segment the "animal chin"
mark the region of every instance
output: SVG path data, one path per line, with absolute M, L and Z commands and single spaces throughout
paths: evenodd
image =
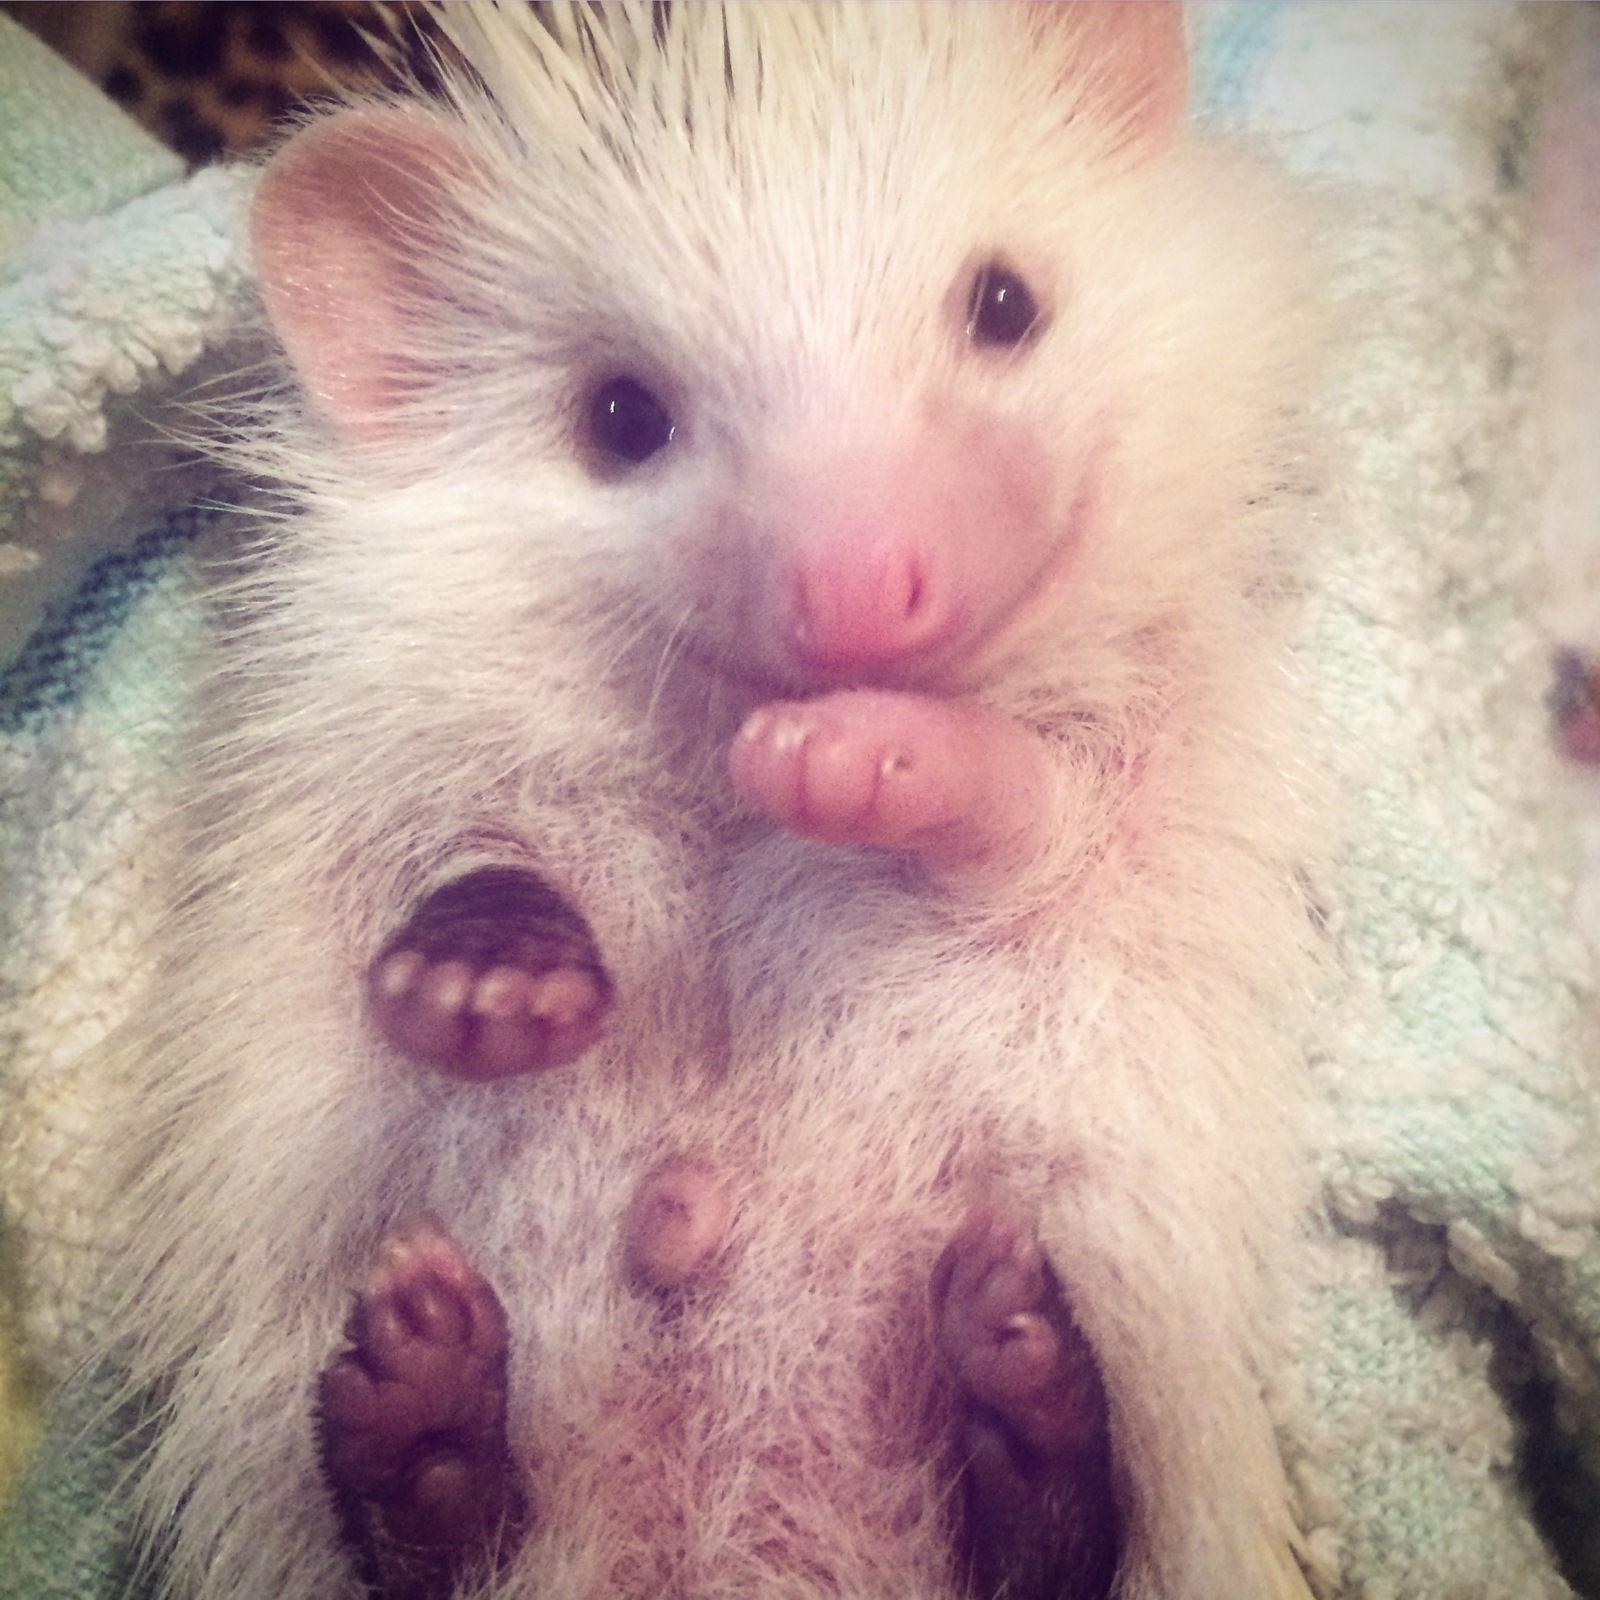
M 748 699 L 751 708 L 775 699 L 803 699 L 845 689 L 860 688 L 897 689 L 921 692 L 936 696 L 957 694 L 978 685 L 964 669 L 964 660 L 945 658 L 937 661 L 860 663 L 835 666 L 803 665 L 787 659 L 775 659 L 704 640 L 687 647 L 687 653 L 723 686 Z
M 987 635 L 953 630 L 950 637 L 922 648 L 878 656 L 841 652 L 833 654 L 809 649 L 803 641 L 788 649 L 776 645 L 763 654 L 754 675 L 787 696 L 804 697 L 855 688 L 888 689 L 920 692 L 935 696 L 955 695 L 975 687 L 981 679 L 973 671 L 976 656 L 988 642 Z
M 849 688 L 897 689 L 943 695 L 961 693 L 979 684 L 971 666 L 980 651 L 987 653 L 990 635 L 953 628 L 948 636 L 919 649 L 875 656 L 867 652 L 826 652 L 787 642 L 796 627 L 793 618 L 782 624 L 742 614 L 731 618 L 708 606 L 690 627 L 680 630 L 672 645 L 675 653 L 723 687 L 748 698 L 751 707 L 779 698 L 800 699 Z

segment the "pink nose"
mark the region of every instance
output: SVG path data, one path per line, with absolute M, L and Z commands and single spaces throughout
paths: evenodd
M 862 668 L 912 662 L 936 649 L 949 633 L 950 612 L 932 563 L 924 554 L 900 541 L 888 540 L 867 549 L 836 548 L 803 552 L 793 574 L 790 644 L 797 665 L 808 671 L 836 673 Z

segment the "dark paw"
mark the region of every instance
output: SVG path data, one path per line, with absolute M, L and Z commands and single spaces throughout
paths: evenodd
M 371 1588 L 387 1600 L 429 1600 L 450 1594 L 462 1573 L 488 1567 L 514 1547 L 523 1512 L 506 1436 L 507 1338 L 505 1315 L 492 1288 L 443 1232 L 425 1225 L 386 1240 L 379 1264 L 360 1293 L 345 1330 L 350 1346 L 323 1371 L 319 1382 L 318 1429 L 323 1468 Z
M 492 1079 L 569 1063 L 598 1038 L 612 989 L 585 921 L 561 896 L 535 875 L 519 869 L 491 868 L 470 873 L 429 894 L 373 963 L 368 979 L 371 1010 L 385 1038 L 404 1054 L 460 1078 Z
M 941 1256 L 933 1274 L 932 1291 L 939 1343 L 962 1401 L 962 1464 L 967 1514 L 963 1540 L 975 1593 L 1024 1599 L 1095 1600 L 1109 1592 L 1119 1561 L 1119 1519 L 1112 1487 L 1108 1408 L 1097 1365 L 1030 1224 L 1005 1208 L 982 1207 L 974 1211 Z

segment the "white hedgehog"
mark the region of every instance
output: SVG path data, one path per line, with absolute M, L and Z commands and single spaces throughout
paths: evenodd
M 265 305 L 299 387 L 240 454 L 288 486 L 294 514 L 270 519 L 228 598 L 179 829 L 174 903 L 151 999 L 124 1042 L 130 1216 L 117 1329 L 136 1381 L 162 1401 L 139 1495 L 168 1595 L 190 1600 L 489 1595 L 557 1600 L 1049 1596 L 1243 1600 L 1304 1592 L 1267 1400 L 1275 1289 L 1306 1205 L 1301 1037 L 1318 963 L 1302 884 L 1318 850 L 1283 642 L 1309 479 L 1305 395 L 1322 341 L 1303 203 L 1245 156 L 1186 128 L 1181 17 L 1175 6 L 658 6 L 450 7 L 447 97 L 341 109 L 292 138 L 263 175 L 253 229 Z

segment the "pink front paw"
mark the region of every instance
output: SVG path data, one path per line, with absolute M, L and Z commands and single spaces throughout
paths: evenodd
M 860 689 L 839 691 L 809 701 L 773 703 L 752 714 L 729 752 L 730 773 L 737 792 L 775 821 L 806 837 L 833 844 L 863 844 L 911 850 L 938 870 L 1010 866 L 1025 860 L 1039 842 L 1045 813 L 1043 756 L 1032 734 L 1000 713 L 971 702 L 942 700 L 907 692 Z

